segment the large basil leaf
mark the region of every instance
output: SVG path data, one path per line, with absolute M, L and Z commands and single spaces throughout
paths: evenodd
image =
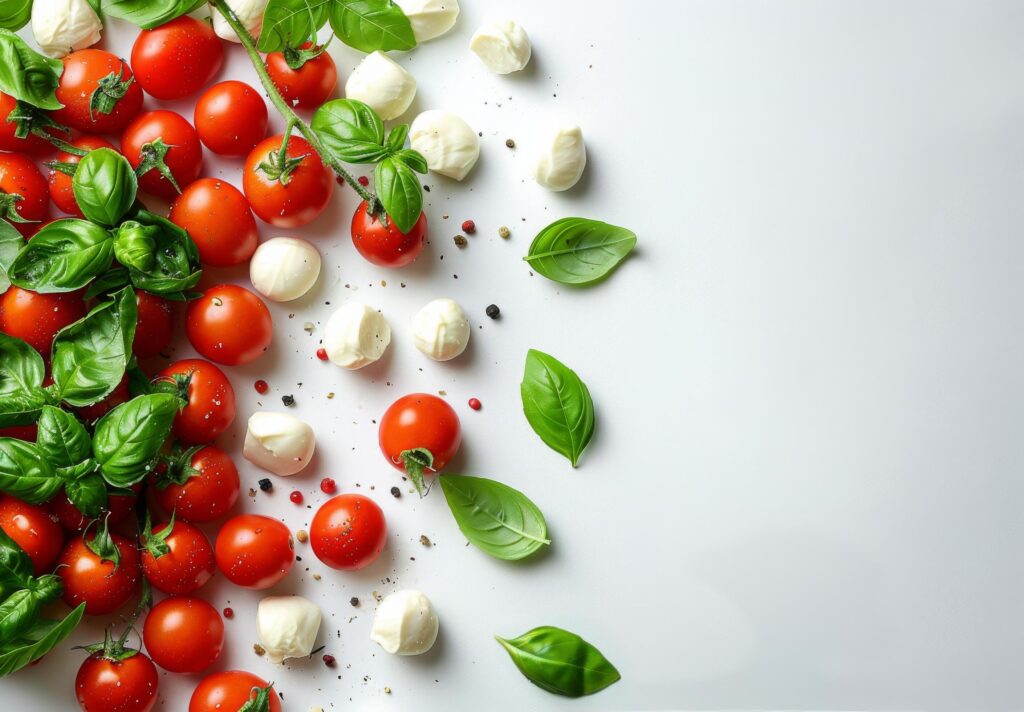
M 30 48 L 22 39 L 9 30 L 0 28 L 0 91 L 42 109 L 57 110 L 63 106 L 56 98 L 55 93 L 63 67 L 62 61 L 46 57 Z
M 174 417 L 182 403 L 181 399 L 170 393 L 154 393 L 137 397 L 114 408 L 96 423 L 93 440 L 93 451 L 104 479 L 114 487 L 129 487 L 142 479 L 150 469 L 161 447 L 169 435 Z
M 57 393 L 61 399 L 76 407 L 92 405 L 109 395 L 122 379 L 129 360 L 137 322 L 137 306 L 135 293 L 130 287 L 113 294 L 113 300 L 99 304 L 84 318 L 61 330 L 54 339 L 51 366 L 52 374 Z
M 31 16 L 32 0 L 0 0 L 0 28 L 4 28 L 12 31 L 17 31 L 27 24 Z
M 164 24 L 174 19 L 197 9 L 204 4 L 206 0 L 102 0 L 100 5 L 103 13 L 107 16 L 121 18 L 144 29 L 150 29 Z
M 19 639 L 0 647 L 0 678 L 17 671 L 39 659 L 68 637 L 80 621 L 84 613 L 85 603 L 82 603 L 59 622 L 40 620 Z
M 48 405 L 43 407 L 39 418 L 36 443 L 38 448 L 55 468 L 69 468 L 81 463 L 89 458 L 91 451 L 91 440 L 85 427 L 74 415 L 57 407 Z
M 583 218 L 571 217 L 558 220 L 541 230 L 530 245 L 528 255 L 524 258 L 536 272 L 552 280 L 569 285 L 584 286 L 596 283 L 608 276 L 636 245 L 636 235 L 630 230 L 599 221 Z
M 134 267 L 129 267 L 129 273 L 133 285 L 140 289 L 172 299 L 194 288 L 201 278 L 202 273 L 199 267 L 199 256 L 197 248 L 187 232 L 168 220 L 144 210 L 139 210 L 129 215 L 132 219 L 143 225 L 159 227 L 159 231 L 155 236 L 154 262 L 152 268 L 144 271 Z
M 575 372 L 550 355 L 532 349 L 528 351 L 521 391 L 524 412 L 531 427 L 548 446 L 567 457 L 575 468 L 581 454 L 591 439 L 595 423 L 593 403 L 588 389 Z
M 0 649 L 33 626 L 41 606 L 41 600 L 33 591 L 26 589 L 16 590 L 0 604 Z
M 320 30 L 326 22 L 330 2 L 323 0 L 270 0 L 264 12 L 262 27 L 258 41 L 258 49 L 265 53 L 280 51 L 288 47 L 295 48 L 312 39 L 316 32 Z
M 6 291 L 11 284 L 8 275 L 8 270 L 22 248 L 25 244 L 25 240 L 17 230 L 7 221 L 0 219 L 0 294 Z
M 326 147 L 342 160 L 351 163 L 375 163 L 387 155 L 390 150 L 384 143 L 385 134 L 382 120 L 372 108 L 361 101 L 349 99 L 335 99 L 324 104 L 317 110 L 312 119 L 311 126 Z
M 527 679 L 548 692 L 574 698 L 599 692 L 621 679 L 621 675 L 599 650 L 576 634 L 553 626 L 541 626 L 513 639 L 495 638 L 507 651 L 515 664 Z
M 32 504 L 38 504 L 47 500 L 60 490 L 62 483 L 52 466 L 35 444 L 12 438 L 0 438 L 0 490 Z
M 499 482 L 485 478 L 457 475 L 439 475 L 439 481 L 449 507 L 460 529 L 469 541 L 489 555 L 506 560 L 520 560 L 551 543 L 547 536 L 547 527 L 543 514 L 533 502 L 520 492 Z
M 110 267 L 113 257 L 114 240 L 106 229 L 89 221 L 74 219 L 61 219 L 46 225 L 22 248 L 8 271 L 12 282 L 20 287 L 43 293 L 67 292 L 81 288 Z
M 138 180 L 127 158 L 109 148 L 100 148 L 91 151 L 80 160 L 73 176 L 72 187 L 75 199 L 84 216 L 90 220 L 111 227 L 117 224 L 134 203 L 138 186 Z
M 41 386 L 45 373 L 45 366 L 41 355 L 25 342 L 0 332 L 0 427 L 28 424 L 36 421 L 40 408 L 48 401 L 48 395 Z
M 409 20 L 399 6 L 390 0 L 331 0 L 329 20 L 332 28 L 337 36 L 348 45 L 363 52 L 398 50 L 408 50 L 416 47 L 416 40 Z
M 375 187 L 377 194 L 389 218 L 401 232 L 405 233 L 413 228 L 420 216 L 422 210 L 423 192 L 418 178 L 413 170 L 405 162 L 394 157 L 388 157 L 378 163 L 375 169 Z

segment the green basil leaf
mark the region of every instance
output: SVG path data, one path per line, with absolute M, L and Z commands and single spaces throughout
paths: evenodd
M 193 289 L 198 283 L 202 275 L 197 248 L 187 232 L 165 218 L 151 213 L 145 210 L 137 210 L 130 214 L 130 218 L 141 224 L 160 228 L 155 237 L 154 263 L 150 270 L 142 270 L 129 266 L 129 274 L 133 285 L 140 289 L 172 299 L 184 292 Z
M 62 484 L 54 469 L 40 451 L 33 443 L 11 438 L 0 438 L 0 490 L 32 504 L 38 504 L 49 499 L 60 490 Z
M 609 275 L 615 268 L 633 249 L 637 240 L 635 233 L 627 229 L 599 221 L 583 218 L 571 217 L 561 219 L 547 226 L 535 237 L 524 260 L 539 274 L 559 283 L 580 286 L 590 285 L 601 281 Z
M 409 124 L 402 124 L 393 127 L 388 133 L 385 142 L 388 148 L 392 151 L 398 151 L 404 147 L 410 128 Z
M 0 529 L 0 599 L 10 594 L 11 590 L 27 587 L 34 577 L 34 571 L 32 561 L 25 551 L 2 529 Z
M 64 107 L 56 98 L 55 93 L 63 67 L 62 61 L 46 57 L 30 48 L 23 40 L 8 29 L 0 29 L 0 91 L 41 109 L 55 110 Z
M 440 475 L 439 479 L 443 493 L 459 528 L 469 541 L 487 554 L 503 560 L 517 560 L 525 558 L 551 542 L 547 537 L 547 526 L 543 515 L 537 506 L 521 492 L 494 480 L 462 475 Z
M 591 439 L 595 424 L 593 403 L 588 389 L 575 372 L 550 355 L 533 349 L 528 351 L 521 391 L 524 412 L 531 427 L 549 447 L 567 457 L 575 468 L 581 454 Z
M 0 295 L 9 288 L 11 283 L 8 274 L 8 270 L 22 248 L 25 244 L 25 240 L 21 235 L 11 224 L 4 220 L 0 220 Z
M 408 50 L 417 46 L 410 22 L 400 7 L 390 0 L 335 0 L 331 3 L 329 20 L 334 33 L 347 45 L 364 52 L 399 50 Z
M 152 225 L 143 225 L 132 219 L 121 224 L 117 229 L 114 244 L 114 256 L 123 265 L 131 269 L 135 269 L 143 273 L 153 269 L 156 259 L 157 239 L 160 233 L 160 228 Z
M 73 505 L 84 515 L 89 518 L 98 517 L 107 505 L 108 499 L 106 483 L 98 473 L 91 473 L 65 483 L 65 493 Z
M 122 266 L 118 266 L 110 269 L 95 279 L 89 286 L 84 294 L 84 298 L 88 300 L 107 295 L 131 284 L 128 269 Z
M 412 149 L 401 149 L 391 154 L 394 158 L 402 162 L 418 173 L 425 174 L 428 172 L 428 165 L 424 156 L 420 153 Z
M 183 401 L 175 395 L 166 393 L 154 393 L 137 397 L 114 408 L 97 422 L 94 433 L 93 450 L 102 475 L 107 482 L 116 487 L 129 487 L 142 479 L 151 468 L 160 449 L 169 436 L 174 417 Z
M 84 613 L 85 603 L 82 603 L 59 622 L 40 620 L 23 636 L 14 642 L 0 647 L 0 678 L 13 673 L 38 660 L 68 637 L 80 621 Z
M 45 373 L 45 366 L 41 355 L 25 342 L 0 332 L 0 427 L 29 424 L 36 421 L 40 409 L 47 401 L 47 395 L 41 386 Z
M 15 32 L 25 26 L 28 22 L 31 16 L 32 0 L 0 0 L 0 28 L 8 29 Z
M 527 679 L 548 692 L 574 698 L 596 693 L 621 679 L 621 675 L 598 649 L 574 633 L 552 626 L 541 626 L 513 639 L 495 638 L 506 650 L 515 664 Z
M 413 228 L 421 214 L 423 197 L 420 182 L 413 170 L 403 162 L 393 157 L 388 157 L 378 163 L 375 169 L 375 185 L 377 196 L 394 225 L 404 234 Z
M 101 0 L 101 11 L 108 16 L 123 19 L 144 29 L 150 29 L 154 28 L 195 10 L 202 6 L 206 0 Z
M 91 451 L 91 439 L 83 424 L 72 414 L 60 408 L 48 405 L 43 407 L 39 418 L 36 443 L 38 448 L 54 468 L 69 468 L 81 463 L 89 458 Z
M 127 158 L 109 148 L 99 148 L 91 151 L 82 158 L 78 164 L 72 180 L 72 187 L 75 199 L 84 216 L 88 219 L 109 227 L 115 226 L 134 203 L 138 187 L 138 181 L 134 171 Z
M 387 155 L 389 149 L 384 146 L 384 129 L 382 120 L 371 107 L 360 101 L 349 99 L 335 99 L 322 105 L 313 116 L 311 127 L 328 149 L 342 160 L 351 163 L 375 163 Z
M 131 349 L 137 322 L 137 305 L 135 293 L 131 288 L 125 288 L 114 295 L 112 301 L 102 302 L 85 317 L 60 331 L 54 339 L 51 366 L 53 380 L 60 398 L 75 407 L 92 405 L 109 395 L 121 381 L 132 353 Z
M 20 287 L 43 293 L 67 292 L 79 289 L 109 268 L 113 258 L 114 241 L 107 230 L 88 221 L 75 219 L 61 219 L 46 225 L 22 248 L 8 271 L 12 282 Z
M 323 27 L 327 19 L 329 3 L 322 0 L 270 0 L 265 9 L 262 26 L 257 46 L 260 51 L 266 53 L 280 51 L 288 47 L 295 48 L 312 39 L 317 32 Z
M 41 600 L 33 592 L 27 589 L 21 589 L 13 593 L 4 601 L 0 605 L 0 646 L 7 644 L 31 628 L 40 610 Z

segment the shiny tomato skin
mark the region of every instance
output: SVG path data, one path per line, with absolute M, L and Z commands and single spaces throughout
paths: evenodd
M 430 450 L 434 458 L 433 472 L 440 472 L 457 452 L 461 441 L 461 427 L 459 419 L 453 408 L 444 400 L 431 394 L 415 393 L 399 398 L 389 407 L 381 418 L 379 428 L 379 444 L 384 455 L 393 466 L 400 470 L 405 470 L 401 455 L 403 451 L 419 448 Z
M 186 230 L 197 246 L 202 262 L 210 266 L 225 267 L 237 265 L 248 261 L 257 248 L 259 235 L 256 223 L 248 202 L 244 195 L 230 183 L 215 178 L 202 178 L 189 185 L 175 200 L 171 207 L 169 217 L 172 222 Z
M 283 136 L 279 135 L 264 139 L 248 154 L 243 171 L 243 190 L 257 216 L 264 221 L 277 227 L 290 228 L 300 227 L 314 220 L 326 207 L 334 188 L 333 172 L 326 166 L 305 139 L 297 136 L 290 136 L 286 153 L 289 158 L 304 157 L 302 161 L 291 174 L 287 184 L 283 184 L 277 179 L 272 179 L 259 167 L 261 163 L 274 161 L 274 154 L 280 151 Z
M 13 122 L 8 122 L 7 119 L 11 112 L 16 106 L 15 98 L 5 93 L 0 92 L 0 151 L 22 153 L 36 157 L 49 156 L 57 150 L 50 142 L 31 133 L 23 139 L 16 136 L 17 125 Z M 66 135 L 60 134 L 66 139 Z
M 71 503 L 63 491 L 48 502 L 53 513 L 64 530 L 68 532 L 81 532 L 93 520 L 87 517 Z M 101 517 L 113 526 L 124 522 L 133 511 L 137 500 L 136 494 L 126 495 L 109 495 L 107 509 Z M 136 484 L 132 488 L 136 493 L 141 490 L 141 485 Z
M 212 287 L 206 290 L 202 296 L 189 303 L 186 316 L 186 333 L 191 344 L 201 355 L 220 364 L 235 365 L 249 363 L 263 354 L 270 345 L 273 331 L 271 315 L 262 299 L 249 290 L 235 285 L 226 284 Z
M 377 558 L 385 546 L 387 532 L 385 518 L 382 510 L 373 500 L 361 494 L 342 494 L 330 499 L 321 506 L 314 516 L 309 531 L 309 540 L 315 554 L 320 561 L 334 569 L 343 570 L 356 570 L 365 567 Z
M 109 52 L 97 49 L 84 49 L 70 53 L 62 59 L 63 67 L 55 97 L 65 106 L 52 112 L 51 116 L 56 122 L 85 133 L 114 133 L 123 130 L 141 110 L 143 101 L 142 89 L 137 81 L 130 81 L 125 95 L 118 100 L 109 114 L 90 110 L 91 99 L 101 80 L 112 74 L 126 82 L 134 78 L 128 63 Z
M 147 549 L 142 550 L 141 558 L 143 573 L 154 588 L 164 593 L 180 595 L 194 592 L 207 583 L 215 572 L 215 566 L 213 549 L 205 534 L 196 527 L 184 521 L 176 520 L 170 533 L 164 541 L 171 550 L 157 558 Z M 155 538 L 167 529 L 167 524 L 153 526 L 152 532 Z
M 284 579 L 293 564 L 295 556 L 293 539 L 289 530 L 282 522 L 261 515 L 241 514 L 225 522 L 217 536 L 215 547 L 215 555 L 218 568 L 228 580 L 241 587 L 258 590 L 269 588 Z
M 0 298 L 0 332 L 24 340 L 43 355 L 44 359 L 49 359 L 53 339 L 59 330 L 77 321 L 86 315 L 86 306 L 80 292 L 41 294 L 20 288 L 12 285 Z
M 141 31 L 132 48 L 131 63 L 137 80 L 146 92 L 156 98 L 166 100 L 183 98 L 196 92 L 218 73 L 224 61 L 224 53 L 222 44 L 210 25 L 185 15 L 152 29 Z
M 64 533 L 56 519 L 46 508 L 28 503 L 8 495 L 0 495 L 0 527 L 31 559 L 35 575 L 39 576 L 52 570 L 53 565 L 60 553 L 64 543 Z
M 178 440 L 189 445 L 211 442 L 226 430 L 235 419 L 236 409 L 234 390 L 226 376 L 216 365 L 201 359 L 185 359 L 174 363 L 159 373 L 156 380 L 172 379 L 176 376 L 191 376 L 187 393 L 187 405 L 175 416 L 173 431 Z
M 75 680 L 76 698 L 83 712 L 150 712 L 156 703 L 159 681 L 157 669 L 147 655 L 140 652 L 122 660 L 113 660 L 105 658 L 102 652 L 95 652 L 85 659 L 80 667 Z
M 183 190 L 198 178 L 202 165 L 202 149 L 197 132 L 180 114 L 166 110 L 156 110 L 141 114 L 124 129 L 121 141 L 122 153 L 129 161 L 133 168 L 138 168 L 143 159 L 142 153 L 145 145 L 160 139 L 170 147 L 163 159 L 179 187 Z M 140 189 L 169 201 L 179 194 L 173 185 L 154 167 L 138 179 Z
M 127 381 L 127 377 L 123 377 L 111 393 L 102 400 L 92 405 L 78 408 L 75 409 L 76 413 L 87 423 L 93 423 L 115 407 L 130 400 L 131 396 Z
M 84 602 L 86 615 L 105 615 L 118 610 L 140 591 L 141 574 L 138 551 L 131 541 L 116 534 L 110 534 L 120 554 L 120 563 L 116 568 L 111 561 L 103 561 L 86 546 L 82 536 L 72 538 L 65 547 L 58 561 L 58 572 L 64 587 L 62 597 L 65 603 L 73 608 Z
M 219 155 L 243 157 L 260 141 L 266 136 L 268 125 L 268 111 L 263 97 L 252 87 L 244 82 L 229 80 L 214 85 L 206 90 L 197 101 L 194 116 L 194 124 L 202 142 L 210 150 Z
M 351 229 L 352 240 L 358 252 L 367 260 L 376 265 L 393 268 L 402 267 L 416 260 L 422 251 L 428 235 L 426 214 L 422 213 L 408 233 L 403 233 L 389 220 L 384 221 L 369 213 L 367 201 L 362 201 L 354 214 Z
M 337 82 L 337 71 L 334 61 L 325 50 L 314 58 L 305 62 L 299 70 L 290 69 L 282 52 L 271 52 L 266 56 L 265 66 L 273 82 L 287 103 L 294 108 L 313 110 L 322 105 L 335 89 Z M 300 47 L 307 50 L 312 44 L 307 42 Z
M 198 471 L 181 484 L 172 483 L 162 489 L 155 488 L 157 501 L 166 513 L 174 512 L 178 520 L 194 522 L 210 522 L 225 516 L 237 501 L 240 494 L 240 480 L 237 469 L 230 456 L 218 447 L 210 445 L 196 452 L 190 460 L 191 467 Z
M 159 355 L 167 349 L 173 336 L 173 303 L 163 297 L 141 290 L 136 290 L 137 312 L 137 324 L 132 349 L 136 356 L 145 358 Z
M 7 426 L 0 428 L 0 437 L 4 437 L 22 440 L 28 442 L 35 442 L 37 437 L 37 424 Z
M 43 221 L 49 216 L 49 190 L 47 182 L 31 160 L 22 155 L 7 153 L 0 153 L 0 193 L 16 194 L 22 197 L 14 203 L 14 211 L 23 219 L 30 222 L 9 222 L 23 237 L 30 237 L 37 232 Z
M 256 688 L 266 688 L 269 683 L 254 674 L 243 671 L 231 670 L 211 674 L 203 679 L 195 689 L 190 699 L 188 712 L 227 712 L 240 709 L 254 697 Z M 269 712 L 282 712 L 282 706 L 277 691 L 271 690 L 269 697 Z
M 144 646 L 155 663 L 166 670 L 178 673 L 198 673 L 213 664 L 220 655 L 224 640 L 224 625 L 220 613 L 207 602 L 199 598 L 187 596 L 172 596 L 157 603 L 147 615 L 143 629 Z
M 72 183 L 72 177 L 52 167 L 48 169 L 47 179 L 50 198 L 56 207 L 64 213 L 79 218 L 83 217 L 73 194 Z M 116 149 L 113 145 L 101 137 L 89 135 L 83 135 L 70 142 L 72 146 L 88 151 L 103 148 Z M 81 156 L 61 151 L 57 155 L 56 162 L 61 163 L 77 164 L 81 160 Z

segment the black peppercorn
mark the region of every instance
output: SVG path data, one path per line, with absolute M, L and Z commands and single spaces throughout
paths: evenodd
M 498 306 L 494 304 L 490 304 L 492 305 L 487 306 L 485 311 L 486 315 L 492 319 L 496 319 L 500 314 L 500 310 Z
M 282 396 L 282 401 L 283 405 L 287 407 L 291 407 L 295 405 L 295 400 L 294 396 L 289 394 Z
M 272 481 L 268 478 L 263 478 L 258 481 L 258 485 L 263 492 L 270 491 L 273 487 Z
M 390 490 L 390 494 L 391 493 L 393 497 L 398 498 L 401 496 L 401 492 L 399 488 L 397 486 L 393 486 Z
M 350 604 L 354 607 L 358 606 L 359 604 L 359 600 L 357 597 L 354 597 L 350 598 Z

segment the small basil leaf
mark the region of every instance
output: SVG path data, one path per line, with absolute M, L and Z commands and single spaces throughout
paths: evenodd
M 517 560 L 525 558 L 545 545 L 549 545 L 546 522 L 539 508 L 528 498 L 520 492 L 499 482 L 484 478 L 460 475 L 439 475 L 439 481 L 446 500 L 459 528 L 469 541 L 487 554 L 503 560 Z
M 41 355 L 25 342 L 0 332 L 0 427 L 28 424 L 36 421 L 40 409 L 47 401 L 47 394 L 41 387 L 45 372 L 45 366 Z
M 552 626 L 541 626 L 513 639 L 506 639 L 496 636 L 496 640 L 505 648 L 515 664 L 527 679 L 548 692 L 574 698 L 599 692 L 621 679 L 621 675 L 598 649 L 574 633 Z
M 83 424 L 71 413 L 50 405 L 43 406 L 39 419 L 36 443 L 38 448 L 55 468 L 65 468 L 77 465 L 88 459 L 91 452 L 91 439 Z
M 133 285 L 140 289 L 172 299 L 183 292 L 193 289 L 198 283 L 202 275 L 199 265 L 199 256 L 197 248 L 187 232 L 168 220 L 144 210 L 138 210 L 131 213 L 129 218 L 143 225 L 159 228 L 159 232 L 155 236 L 154 262 L 151 269 L 145 271 L 129 266 L 129 274 Z
M 365 103 L 350 99 L 336 99 L 323 104 L 315 113 L 311 123 L 311 127 L 326 147 L 339 158 L 349 163 L 375 163 L 388 154 L 388 148 L 384 146 L 384 130 L 382 121 L 375 111 Z
M 91 473 L 65 483 L 65 493 L 73 505 L 84 515 L 88 518 L 98 517 L 107 505 L 108 500 L 106 483 L 98 473 Z
M 72 187 L 75 199 L 84 216 L 88 219 L 109 227 L 116 225 L 134 203 L 138 187 L 137 177 L 127 158 L 109 148 L 99 148 L 89 152 L 79 162 L 72 180 Z
M 164 393 L 154 393 L 137 397 L 114 408 L 96 423 L 93 440 L 93 450 L 102 475 L 107 482 L 116 487 L 129 487 L 142 479 L 151 468 L 157 455 L 170 433 L 174 417 L 183 401 L 175 395 Z
M 586 386 L 576 373 L 550 355 L 532 349 L 528 351 L 521 391 L 524 412 L 531 427 L 548 446 L 567 457 L 575 468 L 581 454 L 591 439 L 595 424 L 594 407 L 589 391 Z
M 266 53 L 284 50 L 287 47 L 297 48 L 313 37 L 323 26 L 327 20 L 329 3 L 325 2 L 316 3 L 311 0 L 270 0 L 264 12 L 262 26 L 257 46 L 260 51 Z
M 23 40 L 8 29 L 0 29 L 0 91 L 41 109 L 55 110 L 64 107 L 56 98 L 55 93 L 63 67 L 62 61 L 46 57 L 30 48 Z
M 345 44 L 364 52 L 396 50 L 408 50 L 417 46 L 410 22 L 400 7 L 391 0 L 335 0 L 330 6 L 330 24 L 335 33 Z
M 394 158 L 401 161 L 418 173 L 425 174 L 428 172 L 428 164 L 425 157 L 420 153 L 412 149 L 400 149 L 393 154 Z
M 118 227 L 114 242 L 114 251 L 115 257 L 122 265 L 140 272 L 146 272 L 152 270 L 155 263 L 157 240 L 160 233 L 160 228 L 150 225 L 143 225 L 135 221 L 131 220 L 123 223 Z
M 137 304 L 134 290 L 126 288 L 114 295 L 112 300 L 99 304 L 84 318 L 61 330 L 54 339 L 51 367 L 54 383 L 60 398 L 75 407 L 92 405 L 109 395 L 122 379 L 129 360 L 137 322 Z
M 377 194 L 389 218 L 401 232 L 406 233 L 413 228 L 420 216 L 423 201 L 422 188 L 416 175 L 409 166 L 393 157 L 387 157 L 375 167 L 375 186 Z
M 408 124 L 402 124 L 393 127 L 388 133 L 385 143 L 391 151 L 397 151 L 404 147 L 410 128 Z
M 6 291 L 10 285 L 8 270 L 21 249 L 25 244 L 25 240 L 11 224 L 4 220 L 0 220 L 0 294 Z
M 615 268 L 633 249 L 637 240 L 635 233 L 627 229 L 599 221 L 584 218 L 570 217 L 556 221 L 543 229 L 531 243 L 528 254 L 524 259 L 539 274 L 559 283 L 580 286 L 590 285 L 599 282 L 609 275 Z
M 37 447 L 31 443 L 11 438 L 0 438 L 0 490 L 32 504 L 38 504 L 47 500 L 59 491 L 62 485 L 53 468 Z
M 0 0 L 0 27 L 16 32 L 27 24 L 31 16 L 32 0 Z
M 22 248 L 8 271 L 10 279 L 17 286 L 42 293 L 52 293 L 73 291 L 82 287 L 109 268 L 113 257 L 113 240 L 106 229 L 89 221 L 74 219 L 59 219 L 45 226 Z
M 161 25 L 201 7 L 207 0 L 102 0 L 100 4 L 103 14 L 112 17 L 123 19 L 144 29 L 151 29 Z
M 33 565 L 31 559 L 27 554 L 4 530 L 0 528 L 0 589 L 25 588 L 33 578 Z
M 68 637 L 80 621 L 84 613 L 85 603 L 82 603 L 59 622 L 43 620 L 38 621 L 18 640 L 0 647 L 0 677 L 6 676 L 23 668 L 41 658 Z

